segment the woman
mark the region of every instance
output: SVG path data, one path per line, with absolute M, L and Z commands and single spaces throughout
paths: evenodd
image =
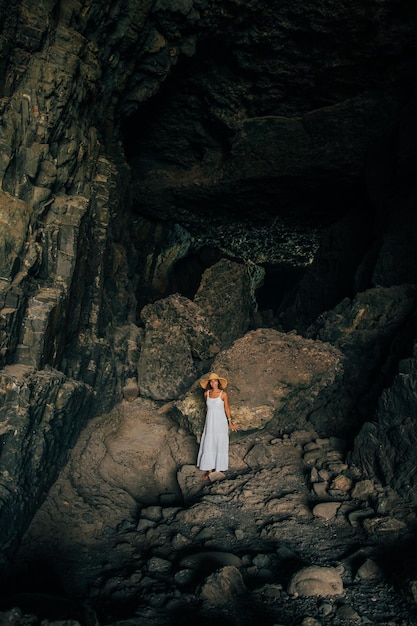
M 237 427 L 232 421 L 227 392 L 224 390 L 227 385 L 227 380 L 219 376 L 215 373 L 211 373 L 207 379 L 201 379 L 200 384 L 204 390 L 204 396 L 206 403 L 206 418 L 201 440 L 197 461 L 197 465 L 200 469 L 205 471 L 203 478 L 207 481 L 209 474 L 213 471 L 226 471 L 228 467 L 229 429 L 237 432 Z

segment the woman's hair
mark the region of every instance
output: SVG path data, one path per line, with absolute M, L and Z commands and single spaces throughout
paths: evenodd
M 221 383 L 219 379 L 210 379 L 213 380 L 217 380 L 218 384 L 218 388 L 221 390 L 223 390 L 222 384 Z M 211 389 L 210 380 L 207 383 L 205 390 L 207 391 Z

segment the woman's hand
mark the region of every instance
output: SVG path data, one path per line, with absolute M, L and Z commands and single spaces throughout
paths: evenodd
M 231 430 L 235 432 L 238 431 L 238 426 L 236 424 L 231 421 L 229 421 L 229 426 Z

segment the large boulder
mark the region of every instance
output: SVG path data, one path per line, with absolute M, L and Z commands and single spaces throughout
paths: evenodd
M 343 373 L 343 355 L 335 348 L 322 342 L 310 340 L 294 334 L 288 335 L 275 330 L 263 328 L 248 333 L 216 357 L 212 369 L 229 380 L 227 389 L 233 418 L 242 432 L 269 426 L 275 430 L 291 430 L 305 427 L 309 415 L 324 408 L 336 393 Z M 199 438 L 204 422 L 204 408 L 201 389 L 198 380 L 183 398 L 174 403 L 174 412 L 179 420 L 184 424 Z
M 338 571 L 332 567 L 324 567 L 311 565 L 303 568 L 294 574 L 290 581 L 288 588 L 288 594 L 306 597 L 311 596 L 319 597 L 340 596 L 343 594 L 343 581 Z
M 255 297 L 253 292 L 258 285 L 255 278 L 250 276 L 248 266 L 225 259 L 221 259 L 220 261 L 205 271 L 198 290 L 193 300 L 203 310 L 215 333 L 219 338 L 223 348 L 229 347 L 236 339 L 244 335 L 248 329 L 254 310 Z M 258 281 L 263 275 L 263 270 L 259 269 Z
M 195 361 L 213 358 L 220 348 L 220 341 L 210 329 L 208 322 L 199 306 L 188 299 L 178 294 L 174 294 L 166 298 L 146 306 L 142 309 L 141 316 L 145 324 L 145 334 L 138 364 L 138 380 L 140 395 L 149 397 L 155 400 L 168 400 L 176 398 L 190 386 L 197 376 Z

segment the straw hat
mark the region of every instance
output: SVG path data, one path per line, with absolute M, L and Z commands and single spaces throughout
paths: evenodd
M 226 378 L 221 377 L 215 373 L 210 373 L 208 377 L 204 379 L 200 380 L 200 384 L 203 389 L 206 389 L 207 385 L 208 384 L 210 380 L 215 380 L 215 379 L 219 381 L 223 389 L 227 386 L 228 383 Z

